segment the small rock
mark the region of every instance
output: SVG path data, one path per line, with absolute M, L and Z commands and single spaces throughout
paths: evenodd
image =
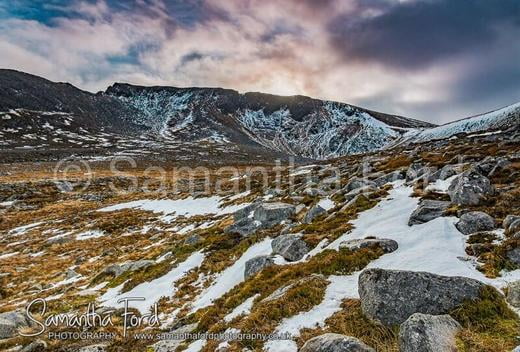
M 80 275 L 77 273 L 76 273 L 73 269 L 67 269 L 65 276 L 65 279 L 71 279 Z
M 391 326 L 402 323 L 414 313 L 433 314 L 433 315 L 446 314 L 468 299 L 478 299 L 480 295 L 480 290 L 484 285 L 481 281 L 462 277 L 449 277 L 423 272 L 388 270 L 374 268 L 365 270 L 359 275 L 358 288 L 363 312 L 368 317 L 385 325 Z
M 304 218 L 303 222 L 308 224 L 312 222 L 315 218 L 322 214 L 326 213 L 326 210 L 321 207 L 321 206 L 317 204 L 312 207 L 309 210 L 306 214 Z
M 388 183 L 403 179 L 405 178 L 405 174 L 401 171 L 397 170 L 399 171 L 394 171 L 387 174 L 383 176 L 379 177 L 372 181 L 376 184 L 376 186 L 380 187 Z
M 511 224 L 512 226 L 514 222 L 515 223 L 520 220 L 520 216 L 511 215 L 507 215 L 502 224 L 504 229 L 509 232 Z M 520 228 L 520 223 L 518 225 Z M 516 232 L 515 230 L 514 232 Z M 515 226 L 516 228 L 516 225 Z
M 517 247 L 507 251 L 506 254 L 507 258 L 513 263 L 518 266 L 520 266 L 520 247 Z
M 279 236 L 272 241 L 273 254 L 278 254 L 285 258 L 286 260 L 291 261 L 296 261 L 302 259 L 304 255 L 308 253 L 309 249 L 307 245 L 301 238 L 299 235 L 287 234 L 289 235 L 285 235 Z
M 457 174 L 462 171 L 460 165 L 453 165 L 447 164 L 449 165 L 446 165 L 440 170 L 439 179 L 444 180 L 445 180 Z
M 343 249 L 348 249 L 352 251 L 355 251 L 360 249 L 374 246 L 378 246 L 382 248 L 385 253 L 389 253 L 393 252 L 398 249 L 398 244 L 395 240 L 387 239 L 376 239 L 368 238 L 366 239 L 356 239 L 345 241 L 340 243 L 339 247 Z
M 273 259 L 272 256 L 268 255 L 264 255 L 260 256 L 257 256 L 249 260 L 245 263 L 245 269 L 244 276 L 246 279 L 254 275 L 262 270 L 267 267 L 275 264 Z
M 202 241 L 202 237 L 200 235 L 196 234 L 193 234 L 189 236 L 184 240 L 184 242 L 186 245 L 190 245 L 192 246 L 197 244 L 201 242 Z
M 430 221 L 436 218 L 443 216 L 447 209 L 451 203 L 447 201 L 431 200 L 422 200 L 414 211 L 411 215 L 408 224 L 410 226 L 417 224 L 425 223 Z
M 488 178 L 473 170 L 468 170 L 453 180 L 448 189 L 448 193 L 452 202 L 462 205 L 479 205 L 485 198 L 485 197 L 494 193 L 494 189 Z
M 469 235 L 476 232 L 483 231 L 487 231 L 495 229 L 495 222 L 493 218 L 489 215 L 483 212 L 477 211 L 465 213 L 461 216 L 459 221 L 455 225 L 458 230 L 465 235 Z
M 45 351 L 47 348 L 47 344 L 45 341 L 38 339 L 32 342 L 28 345 L 23 348 L 22 348 L 20 352 L 38 352 Z
M 399 342 L 400 352 L 452 352 L 457 350 L 455 342 L 455 336 L 461 328 L 460 324 L 448 315 L 432 315 L 416 313 L 408 318 L 405 322 L 401 324 L 399 334 Z
M 30 326 L 29 325 L 29 322 L 24 312 L 20 310 L 16 311 L 12 311 L 3 313 L 0 313 L 0 339 L 10 338 L 14 336 L 18 333 L 18 329 Z
M 344 335 L 332 333 L 325 333 L 327 334 L 320 335 L 308 340 L 301 348 L 299 352 L 375 352 L 375 350 L 356 338 Z
M 362 178 L 361 178 L 356 177 L 349 181 L 350 182 L 346 185 L 345 189 L 348 193 L 349 192 L 362 187 L 370 186 L 375 188 L 377 186 L 375 182 Z
M 516 308 L 520 308 L 520 280 L 510 283 L 507 288 L 507 302 L 512 306 Z
M 95 345 L 91 345 L 82 347 L 77 350 L 77 352 L 106 352 L 108 347 L 107 345 L 103 344 L 97 344 Z

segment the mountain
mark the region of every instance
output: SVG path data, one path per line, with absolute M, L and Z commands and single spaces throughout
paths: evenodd
M 377 112 L 344 103 L 320 100 L 304 96 L 281 96 L 252 92 L 242 94 L 231 89 L 209 88 L 145 87 L 116 82 L 104 92 L 92 93 L 81 90 L 67 83 L 57 83 L 26 73 L 10 70 L 0 70 L 0 145 L 4 151 L 11 150 L 10 156 L 30 153 L 36 159 L 49 155 L 73 153 L 79 155 L 143 155 L 180 160 L 226 158 L 232 160 L 270 160 L 292 156 L 305 159 L 328 159 L 346 155 L 365 153 L 404 144 L 448 138 L 458 134 L 492 130 L 505 130 L 519 124 L 520 103 L 503 109 L 440 126 L 404 117 Z

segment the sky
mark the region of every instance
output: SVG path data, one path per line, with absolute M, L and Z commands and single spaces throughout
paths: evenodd
M 345 102 L 379 111 L 411 117 L 439 124 L 502 107 L 520 101 L 520 0 L 125 0 L 0 0 L 0 67 L 25 71 L 55 81 L 67 81 L 82 89 L 94 92 L 105 89 L 115 81 L 144 85 L 200 86 L 232 88 L 241 92 L 254 91 L 285 95 L 301 94 L 318 98 Z

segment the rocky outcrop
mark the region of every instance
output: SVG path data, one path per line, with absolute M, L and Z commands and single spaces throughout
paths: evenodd
M 507 287 L 507 294 L 506 298 L 508 303 L 512 306 L 516 308 L 520 308 L 520 280 L 509 284 Z
M 385 253 L 389 253 L 393 252 L 398 249 L 398 244 L 395 240 L 389 239 L 365 238 L 367 239 L 356 239 L 345 241 L 340 243 L 339 247 L 342 249 L 348 249 L 354 251 L 361 249 L 375 246 L 379 246 Z
M 374 269 L 365 269 L 359 276 L 358 287 L 363 312 L 370 318 L 385 325 L 401 324 L 413 314 L 418 313 L 438 315 L 447 313 L 468 299 L 479 299 L 480 289 L 485 285 L 477 280 L 461 277 L 449 277 L 423 272 Z
M 315 337 L 307 341 L 300 350 L 300 352 L 375 352 L 375 350 L 356 338 L 344 335 L 331 333 L 327 333 Z
M 461 216 L 459 221 L 455 225 L 458 230 L 465 235 L 469 235 L 476 232 L 483 231 L 487 231 L 495 229 L 495 222 L 493 218 L 489 215 L 483 212 L 479 211 L 475 211 L 466 213 Z
M 304 255 L 308 253 L 309 249 L 307 245 L 301 238 L 301 236 L 292 234 L 288 234 L 279 236 L 272 241 L 273 254 L 281 255 L 285 259 L 289 261 L 296 261 L 302 259 Z
M 414 211 L 411 215 L 408 224 L 410 226 L 417 224 L 425 223 L 439 217 L 443 216 L 451 203 L 447 201 L 431 200 L 422 200 Z
M 488 178 L 474 170 L 468 170 L 453 180 L 448 189 L 448 193 L 453 203 L 464 205 L 478 205 L 488 196 L 494 193 L 494 189 Z
M 322 214 L 326 213 L 326 210 L 321 207 L 321 206 L 317 204 L 312 207 L 309 210 L 306 214 L 303 221 L 305 223 L 310 223 L 317 217 Z
M 4 339 L 14 337 L 17 333 L 20 328 L 30 327 L 30 322 L 27 318 L 26 314 L 22 311 L 17 310 L 3 313 L 0 313 L 0 339 Z
M 408 318 L 405 322 L 401 324 L 399 334 L 399 342 L 400 352 L 452 352 L 457 350 L 455 342 L 455 335 L 461 328 L 460 324 L 448 315 L 432 315 L 416 313 Z
M 274 265 L 274 261 L 271 255 L 263 255 L 261 256 L 257 256 L 249 260 L 245 263 L 245 269 L 244 276 L 246 279 L 254 275 L 259 272 L 263 269 L 269 266 Z

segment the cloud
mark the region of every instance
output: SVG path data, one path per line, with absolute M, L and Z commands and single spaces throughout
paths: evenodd
M 520 50 L 517 38 L 519 21 L 514 19 L 516 8 L 511 0 L 505 0 L 492 6 L 483 0 L 464 1 L 467 6 L 463 16 L 462 0 L 330 0 L 317 2 L 313 0 L 226 0 L 190 0 L 72 1 L 55 0 L 45 9 L 33 8 L 28 16 L 11 14 L 0 21 L 0 66 L 31 72 L 54 80 L 67 81 L 91 92 L 104 89 L 115 81 L 146 85 L 211 86 L 289 95 L 302 94 L 324 99 L 343 101 L 381 111 L 441 122 L 520 100 L 517 59 Z

